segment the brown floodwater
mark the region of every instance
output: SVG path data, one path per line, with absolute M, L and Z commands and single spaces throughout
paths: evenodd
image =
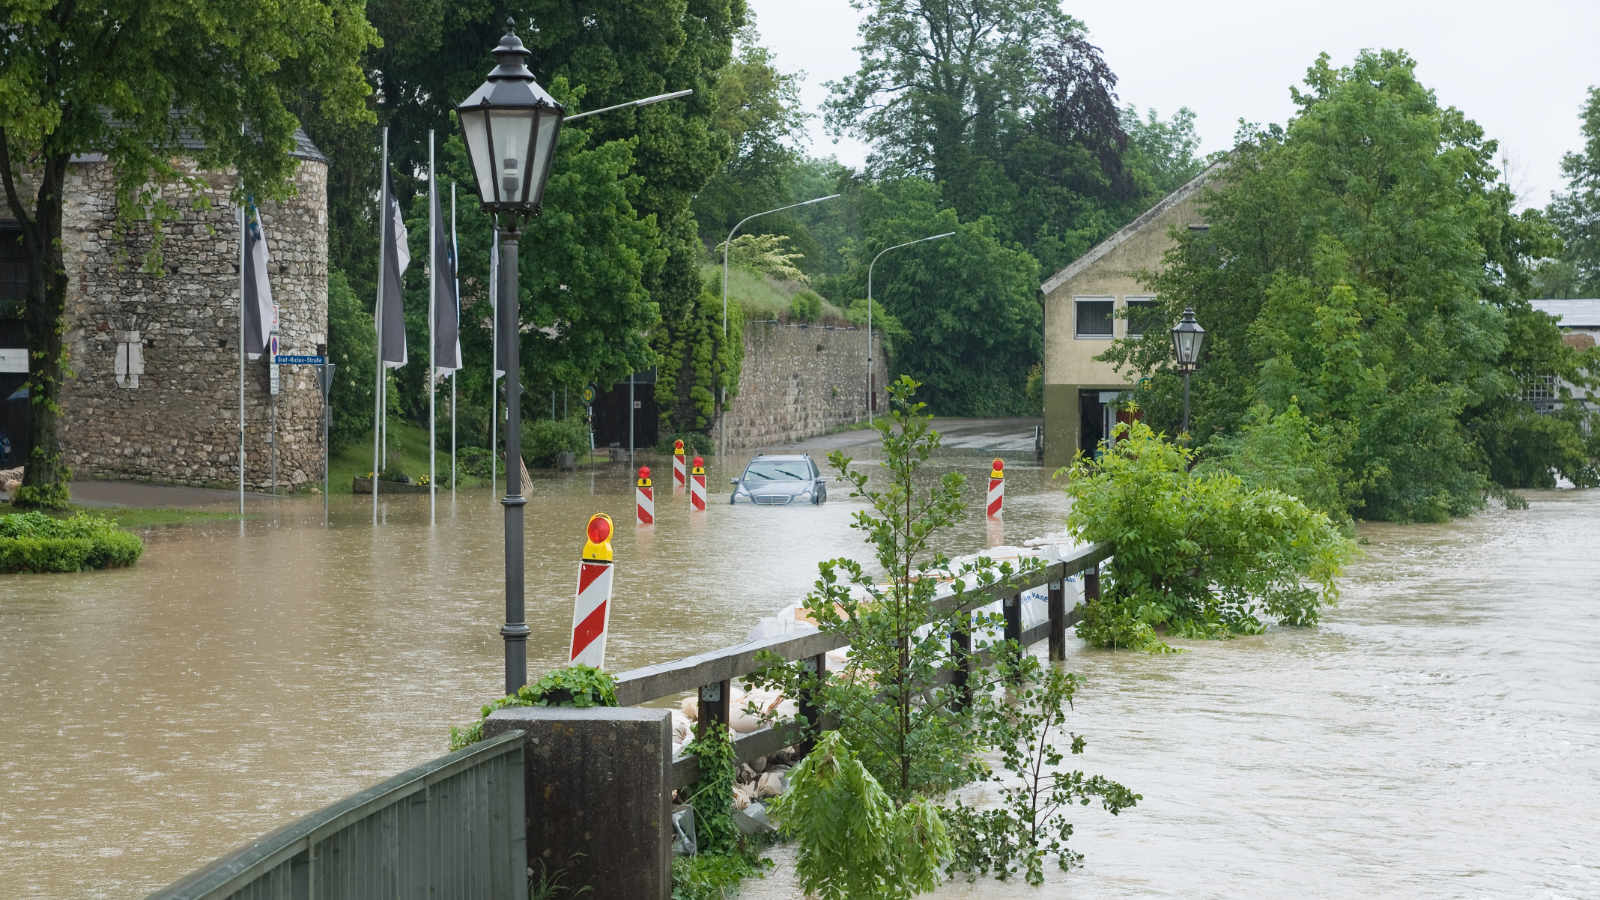
M 1215 643 L 1184 643 L 1189 652 L 1159 657 L 1074 650 L 1068 666 L 1087 676 L 1073 727 L 1090 739 L 1082 767 L 1119 778 L 1146 798 L 1121 817 L 1074 810 L 1085 867 L 1050 879 L 1083 895 L 1592 896 L 1599 894 L 1600 666 L 1588 632 L 1600 586 L 1600 492 L 1543 492 L 1526 512 L 1495 511 L 1444 526 L 1364 527 L 1365 555 L 1346 578 L 1344 599 L 1320 627 Z M 501 508 L 484 489 L 440 495 L 437 524 L 429 526 L 427 496 L 384 499 L 382 526 L 371 528 L 368 498 L 334 497 L 332 528 L 321 527 L 321 498 L 253 499 L 248 522 L 217 521 L 150 531 L 141 563 L 122 572 L 0 577 L 0 897 L 140 896 L 298 816 L 446 751 L 448 726 L 466 723 L 503 685 Z M 843 554 L 868 558 L 849 522 L 860 507 L 835 480 L 828 504 L 787 508 L 727 506 L 727 472 L 711 469 L 712 507 L 699 515 L 669 489 L 667 460 L 641 458 L 656 468 L 658 525 L 645 531 L 632 525 L 632 472 L 621 466 L 538 480 L 527 510 L 529 669 L 534 674 L 564 661 L 584 521 L 599 510 L 615 518 L 617 571 L 607 666 L 615 671 L 740 642 L 754 623 L 804 594 L 821 559 Z M 1043 470 L 1011 461 L 1004 534 L 993 533 L 979 514 L 988 456 L 948 454 L 937 465 L 968 472 L 969 515 L 944 544 L 960 553 L 1059 530 L 1067 503 Z M 940 896 L 1044 896 L 1027 888 L 986 882 L 946 885 Z M 751 893 L 793 896 L 780 871 Z

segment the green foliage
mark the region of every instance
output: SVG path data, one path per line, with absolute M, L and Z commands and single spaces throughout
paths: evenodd
M 587 424 L 580 416 L 564 420 L 545 419 L 524 423 L 522 438 L 522 453 L 532 466 L 554 466 L 560 453 L 587 454 L 590 444 L 590 432 Z
M 804 255 L 791 247 L 787 238 L 779 234 L 764 233 L 760 234 L 742 234 L 735 237 L 728 250 L 729 265 L 737 264 L 766 277 L 805 284 L 809 280 L 798 264 Z M 717 249 L 722 250 L 720 243 Z
M 823 632 L 843 637 L 852 649 L 846 667 L 822 683 L 798 665 L 772 667 L 767 676 L 792 697 L 807 689 L 815 694 L 819 708 L 835 716 L 849 745 L 898 805 L 909 802 L 914 796 L 953 788 L 981 774 L 976 758 L 977 738 L 970 711 L 962 707 L 957 689 L 941 682 L 955 664 L 947 651 L 947 635 L 961 627 L 974 628 L 968 613 L 936 610 L 933 600 L 951 563 L 932 548 L 935 534 L 959 520 L 964 510 L 962 474 L 949 471 L 933 486 L 923 488 L 919 474 L 940 442 L 921 403 L 913 400 L 916 382 L 904 377 L 888 385 L 891 413 L 874 422 L 882 443 L 882 467 L 888 482 L 880 490 L 869 489 L 867 473 L 851 467 L 851 460 L 836 451 L 829 462 L 867 507 L 853 514 L 852 527 L 864 533 L 881 575 L 846 557 L 820 563 L 819 577 L 802 605 Z M 986 559 L 962 571 L 952 587 L 964 599 L 969 582 L 983 588 L 1011 576 L 1010 566 L 994 567 Z
M 566 885 L 567 870 L 563 868 L 552 869 L 543 858 L 538 858 L 529 869 L 528 900 L 559 900 L 580 897 L 591 893 L 592 886 L 588 885 L 570 887 Z
M 118 527 L 114 522 L 101 516 L 79 513 L 67 518 L 59 518 L 37 511 L 0 515 L 0 573 L 25 572 L 66 572 L 128 566 L 136 562 L 143 552 L 143 543 L 139 537 Z
M 60 481 L 20 485 L 14 493 L 12 500 L 13 505 L 20 509 L 63 511 L 71 507 L 69 488 L 66 478 L 71 473 L 63 468 L 64 476 Z
M 1487 481 L 1486 448 L 1503 443 L 1513 455 L 1544 452 L 1525 441 L 1508 443 L 1506 408 L 1525 360 L 1555 358 L 1556 335 L 1521 328 L 1530 260 L 1553 247 L 1539 216 L 1512 214 L 1512 193 L 1498 181 L 1495 143 L 1458 110 L 1443 106 L 1415 77 L 1415 62 L 1399 51 L 1365 51 L 1348 67 L 1335 69 L 1324 55 L 1308 69 L 1305 89 L 1292 92 L 1299 111 L 1286 126 L 1247 130 L 1203 202 L 1209 230 L 1183 233 L 1152 284 L 1162 316 L 1172 321 L 1190 305 L 1208 330 L 1204 360 L 1193 380 L 1193 436 L 1208 453 L 1213 434 L 1245 428 L 1232 439 L 1280 445 L 1286 463 L 1321 468 L 1324 453 L 1339 486 L 1336 514 L 1395 520 L 1437 520 L 1466 513 L 1481 503 Z M 1171 351 L 1164 333 L 1116 343 L 1104 357 L 1150 376 L 1138 398 L 1164 428 L 1174 423 L 1182 381 L 1171 375 Z M 1290 478 L 1318 504 L 1333 503 L 1324 472 L 1307 482 Z M 1311 436 L 1311 455 L 1294 450 L 1293 430 Z M 1239 447 L 1222 446 L 1219 455 L 1238 456 Z M 1263 231 L 1261 222 L 1290 223 Z
M 1193 451 L 1169 442 L 1141 421 L 1115 427 L 1115 442 L 1093 459 L 1080 456 L 1068 475 L 1067 493 L 1073 500 L 1066 524 L 1078 540 L 1109 543 L 1117 549 L 1100 603 L 1090 603 L 1078 634 L 1098 646 L 1151 647 L 1159 642 L 1152 630 L 1162 626 L 1187 637 L 1214 637 L 1262 631 L 1264 615 L 1287 625 L 1315 625 L 1322 605 L 1337 599 L 1336 575 L 1353 552 L 1353 544 L 1321 513 L 1277 489 L 1248 487 L 1238 476 L 1222 471 L 1190 472 Z
M 1311 509 L 1325 513 L 1333 521 L 1345 521 L 1351 501 L 1350 488 L 1339 483 L 1336 465 L 1337 437 L 1326 433 L 1329 429 L 1316 427 L 1300 411 L 1296 398 L 1292 397 L 1283 411 L 1273 415 L 1263 403 L 1251 408 L 1238 436 L 1218 434 L 1208 443 L 1205 456 L 1194 469 L 1201 474 L 1217 471 L 1231 472 L 1251 489 L 1275 489 L 1297 498 Z
M 798 293 L 793 297 L 789 310 L 790 321 L 809 322 L 816 322 L 821 318 L 823 309 L 823 301 L 821 296 L 812 291 L 806 290 Z
M 700 853 L 695 855 L 675 857 L 672 864 L 672 900 L 722 900 L 736 895 L 739 883 L 747 878 L 761 876 L 772 862 L 748 850 L 723 853 Z
M 745 878 L 761 874 L 771 863 L 756 852 L 737 831 L 732 814 L 733 788 L 737 772 L 737 762 L 728 729 L 712 728 L 686 743 L 684 753 L 698 758 L 700 778 L 689 790 L 687 803 L 694 809 L 697 854 L 675 859 L 673 866 L 673 897 L 677 900 L 717 900 L 728 895 Z
M 337 367 L 330 401 L 332 408 L 330 439 L 331 451 L 371 441 L 374 404 L 374 375 L 376 368 L 376 336 L 370 304 L 365 304 L 355 295 L 344 272 L 330 266 L 328 281 L 328 357 Z
M 1055 668 L 1043 670 L 1035 656 L 1013 651 L 1002 655 L 1007 682 L 1013 685 L 996 715 L 985 719 L 988 742 L 1000 749 L 1004 774 L 991 776 L 998 782 L 998 806 L 981 810 L 958 803 L 940 811 L 949 828 L 955 852 L 948 873 L 967 872 L 970 879 L 989 872 L 1003 880 L 1021 871 L 1030 885 L 1042 884 L 1044 862 L 1053 855 L 1064 871 L 1083 856 L 1067 847 L 1074 826 L 1060 815 L 1073 805 L 1087 805 L 1098 797 L 1103 808 L 1114 816 L 1143 797 L 1102 776 L 1087 776 L 1080 770 L 1062 771 L 1066 755 L 1060 742 L 1065 738 L 1071 755 L 1082 754 L 1086 743 L 1083 736 L 1064 730 L 1080 678 Z
M 1554 261 L 1556 267 L 1550 273 L 1541 272 L 1548 287 L 1555 288 L 1542 295 L 1549 297 L 1600 297 L 1600 87 L 1590 86 L 1580 113 L 1584 143 L 1579 151 L 1565 154 L 1562 159 L 1562 170 L 1569 188 L 1555 197 L 1545 212 L 1555 226 L 1563 245 Z M 1566 277 L 1560 279 L 1552 278 L 1558 271 Z
M 452 726 L 450 730 L 450 750 L 455 751 L 483 739 L 483 722 L 496 710 L 517 706 L 556 706 L 581 708 L 598 707 L 614 707 L 618 705 L 615 678 L 603 670 L 580 664 L 573 664 L 547 673 L 536 682 L 521 686 L 516 693 L 499 698 L 481 708 L 479 721 L 462 728 Z
M 775 800 L 770 808 L 785 835 L 798 841 L 796 873 L 807 895 L 826 900 L 849 900 L 853 898 L 908 898 L 937 886 L 940 863 L 953 853 L 948 836 L 935 807 L 927 801 L 913 801 L 898 807 L 860 760 L 853 755 L 849 744 L 838 731 L 824 732 L 813 751 L 789 775 L 789 791 Z
M 1027 413 L 1025 386 L 1028 368 L 1042 356 L 1042 311 L 1038 299 L 1038 264 L 1027 252 L 1002 240 L 992 219 L 961 222 L 953 209 L 942 207 L 938 188 L 928 183 L 910 180 L 863 190 L 862 209 L 870 218 L 864 255 L 850 279 L 849 295 L 866 296 L 868 265 L 878 251 L 917 236 L 953 230 L 953 236 L 907 247 L 884 255 L 872 269 L 874 314 L 886 310 L 907 326 L 910 339 L 896 343 L 895 370 L 927 385 L 923 397 L 939 415 L 995 416 Z

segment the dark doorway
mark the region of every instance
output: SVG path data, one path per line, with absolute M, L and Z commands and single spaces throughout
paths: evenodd
M 616 446 L 626 450 L 629 446 L 629 380 L 623 380 L 595 397 L 593 409 L 593 428 L 596 448 Z M 659 415 L 655 395 L 654 370 L 635 374 L 633 386 L 634 415 L 633 424 L 633 446 L 637 448 L 652 448 L 658 440 Z

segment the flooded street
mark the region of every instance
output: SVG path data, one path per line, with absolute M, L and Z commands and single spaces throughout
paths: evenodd
M 1146 799 L 1119 818 L 1076 809 L 1074 845 L 1089 856 L 1082 870 L 1048 876 L 1080 896 L 1594 896 L 1600 893 L 1600 830 L 1592 811 L 1600 790 L 1600 667 L 1589 628 L 1600 591 L 1600 492 L 1532 494 L 1533 507 L 1440 526 L 1364 526 L 1365 554 L 1346 579 L 1344 599 L 1318 630 L 1286 630 L 1229 642 L 1184 644 L 1191 652 L 1164 657 L 1084 651 L 1072 642 L 1069 667 L 1087 676 L 1073 727 L 1090 739 L 1081 767 L 1120 779 Z M 426 495 L 385 499 L 383 526 L 371 528 L 369 497 L 334 496 L 332 529 L 321 528 L 321 498 L 252 499 L 249 522 L 210 522 L 149 532 L 145 556 L 134 569 L 77 575 L 0 577 L 0 897 L 140 896 L 300 815 L 446 751 L 449 725 L 468 723 L 503 684 L 501 506 L 483 489 L 439 497 L 438 525 L 429 527 Z M 834 479 L 828 504 L 776 509 L 726 505 L 729 472 L 711 468 L 711 509 L 697 516 L 671 490 L 668 460 L 640 458 L 656 471 L 658 525 L 642 532 L 632 524 L 632 472 L 622 465 L 537 481 L 526 515 L 530 674 L 564 663 L 583 524 L 592 511 L 615 517 L 617 572 L 607 667 L 617 671 L 742 641 L 754 621 L 801 597 L 824 557 L 867 554 L 848 522 L 861 505 Z M 1060 530 L 1067 500 L 1020 454 L 1008 457 L 1006 541 Z M 945 548 L 970 553 L 993 539 L 979 513 L 989 457 L 952 452 L 938 462 L 968 473 L 969 516 Z M 946 885 L 939 897 L 1055 896 L 1018 885 Z M 753 893 L 793 897 L 777 872 Z

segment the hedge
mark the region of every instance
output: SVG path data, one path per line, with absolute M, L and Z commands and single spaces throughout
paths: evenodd
M 103 517 L 80 513 L 68 518 L 57 518 L 35 511 L 17 514 L 0 515 L 0 573 L 27 572 L 66 572 L 133 565 L 142 554 L 143 544 L 139 537 Z

